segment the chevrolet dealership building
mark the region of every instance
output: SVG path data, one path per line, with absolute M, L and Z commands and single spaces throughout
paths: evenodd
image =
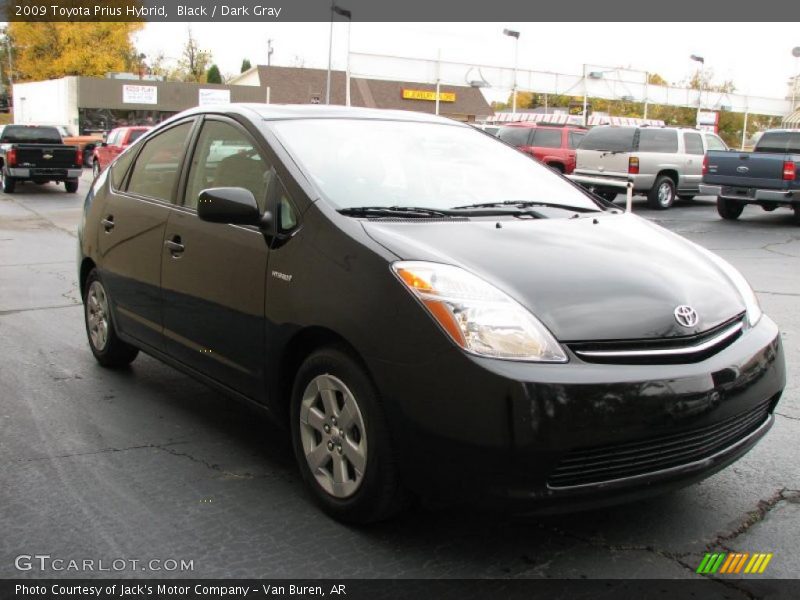
M 53 80 L 15 84 L 13 88 L 14 122 L 21 124 L 46 124 L 64 126 L 72 135 L 105 132 L 116 127 L 131 125 L 154 125 L 183 110 L 197 106 L 225 103 L 266 102 L 288 104 L 324 104 L 327 74 L 326 70 L 289 67 L 256 66 L 234 78 L 227 85 L 160 81 L 136 78 L 124 74 L 101 78 L 71 76 Z M 362 107 L 419 111 L 433 114 L 436 110 L 437 93 L 435 85 L 377 79 L 351 78 L 351 105 Z M 441 86 L 438 95 L 439 114 L 457 120 L 471 122 L 488 118 L 493 112 L 479 89 L 467 86 Z M 333 70 L 331 82 L 331 104 L 345 105 L 345 73 Z

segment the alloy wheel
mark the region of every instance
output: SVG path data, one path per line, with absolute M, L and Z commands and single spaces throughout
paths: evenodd
M 86 300 L 86 316 L 90 340 L 95 350 L 99 352 L 103 351 L 108 343 L 109 323 L 108 297 L 102 285 L 99 281 L 95 280 L 91 284 L 88 290 Z
M 311 472 L 322 489 L 335 498 L 342 499 L 352 496 L 359 488 L 362 483 L 367 462 L 367 440 L 363 417 L 353 394 L 341 380 L 329 374 L 322 374 L 311 380 L 303 393 L 300 411 L 300 438 L 307 463 Z
M 673 189 L 670 183 L 664 180 L 658 189 L 658 200 L 661 206 L 665 207 L 669 207 L 673 202 L 674 198 L 673 199 L 674 194 Z

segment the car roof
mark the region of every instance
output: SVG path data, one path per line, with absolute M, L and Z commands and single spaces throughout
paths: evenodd
M 402 110 L 392 110 L 342 106 L 338 105 L 312 105 L 233 103 L 189 109 L 180 114 L 184 116 L 195 114 L 232 113 L 265 120 L 321 119 L 366 119 L 417 122 L 453 125 L 467 127 L 468 125 L 446 118 L 425 113 Z
M 542 124 L 534 122 L 514 122 L 510 123 L 502 124 L 501 127 L 537 128 L 546 129 L 565 130 L 576 130 L 585 131 L 588 129 L 580 125 L 564 124 L 565 125 L 546 123 L 548 124 Z

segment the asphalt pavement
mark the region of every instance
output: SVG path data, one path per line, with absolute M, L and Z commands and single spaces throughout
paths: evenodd
M 634 199 L 634 211 L 720 254 L 740 269 L 755 287 L 764 309 L 781 327 L 788 366 L 788 383 L 773 430 L 745 458 L 703 482 L 662 497 L 608 509 L 548 518 L 519 517 L 471 510 L 417 508 L 388 523 L 362 529 L 345 527 L 324 516 L 307 498 L 293 462 L 286 434 L 253 412 L 143 354 L 126 371 L 108 371 L 96 365 L 86 341 L 76 275 L 76 228 L 91 175 L 86 171 L 78 194 L 67 194 L 56 184 L 21 186 L 15 195 L 0 194 L 0 461 L 0 578 L 114 576 L 137 577 L 416 577 L 606 578 L 623 577 L 692 578 L 705 552 L 774 552 L 764 577 L 796 577 L 800 567 L 796 545 L 800 530 L 800 459 L 797 452 L 800 429 L 800 227 L 793 226 L 789 210 L 768 213 L 749 207 L 739 222 L 724 222 L 718 217 L 711 197 L 680 202 L 666 213 L 647 210 L 643 198 Z M 127 561 L 122 571 L 19 570 L 17 556 L 47 554 L 51 559 Z M 718 587 L 732 598 L 747 597 L 738 577 L 720 578 Z M 146 570 L 151 559 L 191 562 L 192 570 Z

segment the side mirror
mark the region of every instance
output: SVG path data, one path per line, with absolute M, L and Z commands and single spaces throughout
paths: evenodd
M 261 214 L 252 192 L 244 188 L 234 187 L 220 187 L 206 189 L 201 191 L 198 198 L 197 213 L 200 219 L 208 222 L 245 225 L 254 225 L 271 234 L 273 227 L 272 213 L 268 212 Z

